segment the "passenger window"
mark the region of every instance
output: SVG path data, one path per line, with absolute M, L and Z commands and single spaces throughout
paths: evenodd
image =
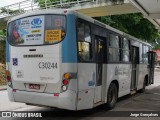
M 129 62 L 130 60 L 130 41 L 128 39 L 124 38 L 123 37 L 122 50 L 122 61 L 125 62 Z
M 119 50 L 120 46 L 120 40 L 118 35 L 110 34 L 109 37 L 109 61 L 112 62 L 119 62 L 120 60 L 120 48 Z
M 144 45 L 140 44 L 140 63 L 143 63 L 143 46 Z
M 78 57 L 79 61 L 83 62 L 87 61 L 91 61 L 92 59 L 92 52 L 91 45 L 92 47 L 91 41 L 90 28 L 89 24 L 84 23 L 79 21 L 78 23 L 77 21 L 77 27 L 78 43 Z
M 145 46 L 144 44 L 143 49 L 144 53 L 143 54 L 144 63 L 148 63 L 148 57 L 147 53 L 149 50 L 148 46 Z

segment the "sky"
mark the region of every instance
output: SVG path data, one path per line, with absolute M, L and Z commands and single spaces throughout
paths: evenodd
M 0 7 L 7 6 L 5 5 L 9 5 L 19 2 L 24 1 L 26 0 L 0 0 Z

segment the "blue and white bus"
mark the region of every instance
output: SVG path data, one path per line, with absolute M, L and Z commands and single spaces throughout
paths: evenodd
M 152 49 L 150 44 L 141 41 L 133 37 L 91 18 L 72 10 L 54 9 L 47 9 L 45 10 L 39 10 L 26 13 L 11 18 L 8 22 L 6 48 L 6 72 L 8 84 L 8 94 L 10 101 L 26 103 L 28 104 L 53 107 L 71 110 L 76 110 L 89 109 L 103 104 L 106 108 L 110 109 L 114 107 L 118 98 L 128 94 L 131 94 L 139 90 L 144 91 L 146 85 L 153 83 L 153 69 L 150 64 L 152 59 L 148 60 L 147 53 Z

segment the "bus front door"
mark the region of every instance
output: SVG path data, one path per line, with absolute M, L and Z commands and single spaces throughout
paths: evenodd
M 131 51 L 132 49 L 132 71 L 131 84 L 131 91 L 132 91 L 136 90 L 137 86 L 137 78 L 138 66 L 137 66 L 139 62 L 139 48 L 137 47 L 132 46 Z
M 105 56 L 104 54 L 105 46 L 104 48 L 105 43 L 104 45 L 105 38 L 97 36 L 95 36 L 95 50 L 96 66 L 96 79 L 95 90 L 95 94 L 94 103 L 97 103 L 102 101 L 103 93 L 102 88 L 103 90 L 103 88 L 102 84 L 103 80 L 102 81 L 103 77 L 102 78 L 103 74 L 103 64 Z

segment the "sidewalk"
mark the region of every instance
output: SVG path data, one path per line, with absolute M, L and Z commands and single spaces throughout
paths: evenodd
M 0 85 L 0 91 L 5 90 L 7 89 L 7 85 Z

